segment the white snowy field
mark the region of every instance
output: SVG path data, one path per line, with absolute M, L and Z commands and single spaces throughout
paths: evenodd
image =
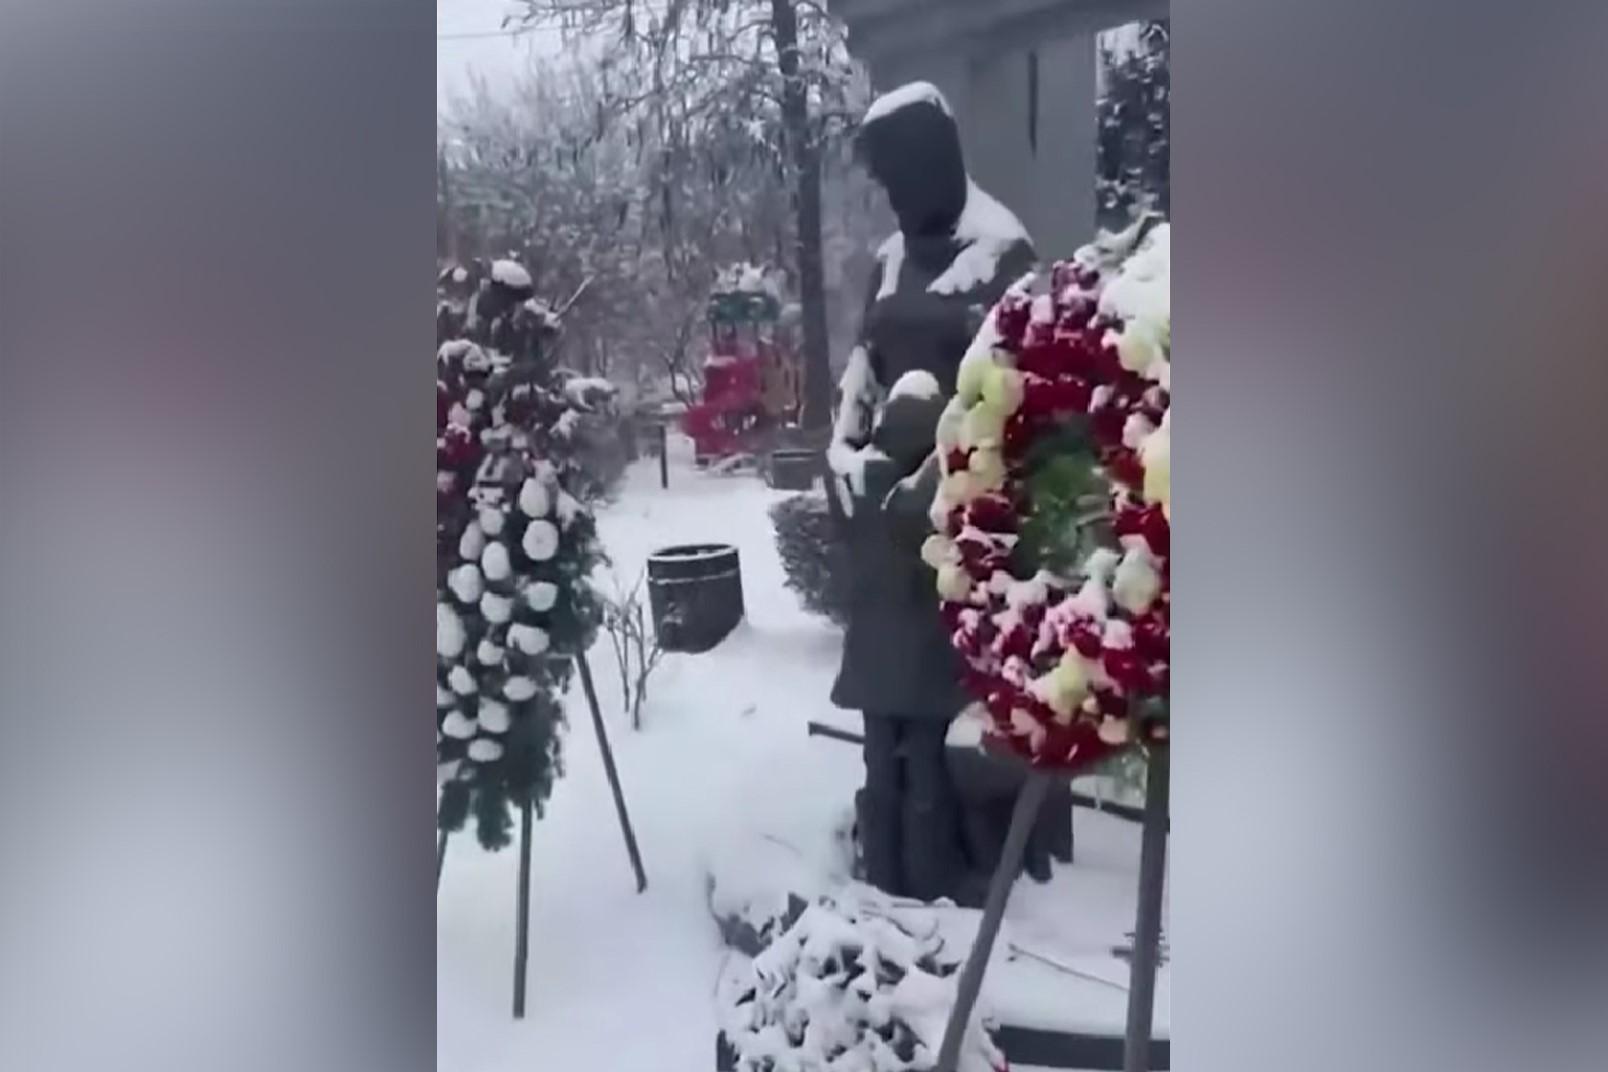
M 766 508 L 781 497 L 752 475 L 703 473 L 691 467 L 689 442 L 672 439 L 671 489 L 660 490 L 656 462 L 646 459 L 631 470 L 618 500 L 598 515 L 601 538 L 623 585 L 635 581 L 651 551 L 676 543 L 722 541 L 740 548 L 747 619 L 709 654 L 667 656 L 651 680 L 642 731 L 630 729 L 606 637 L 590 653 L 608 728 L 649 881 L 648 891 L 637 895 L 590 721 L 578 686 L 570 697 L 565 769 L 533 837 L 529 985 L 525 1020 L 511 1019 L 517 849 L 485 854 L 467 833 L 450 844 L 438 898 L 437 1068 L 445 1072 L 542 1072 L 582 1068 L 621 1072 L 707 1072 L 715 1067 L 715 990 L 722 971 L 740 970 L 722 947 L 706 902 L 709 866 L 742 868 L 745 844 L 778 845 L 823 885 L 842 883 L 842 854 L 833 844 L 862 776 L 857 747 L 805 734 L 811 718 L 857 729 L 857 717 L 832 709 L 828 696 L 839 653 L 840 633 L 803 609 L 785 585 Z M 1078 861 L 1044 887 L 1019 882 L 1000 945 L 1027 951 L 991 972 L 984 998 L 1015 1021 L 1121 1030 L 1125 969 L 1107 951 L 1132 926 L 1132 881 L 1137 859 L 1137 828 L 1105 816 L 1078 814 Z M 976 913 L 930 910 L 964 942 Z M 1158 997 L 1157 1030 L 1168 1024 L 1168 973 L 1163 971 Z M 741 880 L 764 883 L 764 870 Z

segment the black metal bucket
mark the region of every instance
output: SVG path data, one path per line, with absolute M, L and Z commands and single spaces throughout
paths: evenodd
M 661 645 L 665 651 L 700 653 L 716 647 L 745 616 L 738 550 L 726 544 L 698 544 L 667 547 L 648 557 L 647 574 L 651 612 Z
M 778 448 L 769 455 L 766 477 L 770 487 L 781 490 L 808 491 L 814 486 L 822 468 L 822 456 L 820 451 L 794 448 Z

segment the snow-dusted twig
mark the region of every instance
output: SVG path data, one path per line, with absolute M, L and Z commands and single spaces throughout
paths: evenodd
M 645 702 L 649 678 L 662 659 L 664 651 L 656 631 L 651 628 L 640 594 L 645 574 L 640 576 L 629 590 L 623 590 L 616 579 L 613 596 L 604 597 L 603 626 L 610 639 L 621 684 L 622 699 L 634 730 L 640 730 L 642 709 Z
M 1125 993 L 1129 990 L 1126 985 L 1086 972 L 1073 968 L 1054 959 L 1025 948 L 1013 942 L 1009 942 L 1006 947 L 1010 953 L 1033 960 L 1059 972 L 1093 982 Z

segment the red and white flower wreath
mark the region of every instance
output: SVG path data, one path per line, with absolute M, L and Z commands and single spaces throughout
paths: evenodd
M 936 533 L 925 544 L 922 557 L 937 571 L 943 613 L 964 663 L 968 690 L 986 707 L 990 737 L 1039 767 L 1080 770 L 1137 740 L 1164 738 L 1170 662 L 1170 227 L 1152 220 L 1117 235 L 1107 235 L 1051 269 L 1047 291 L 1030 277 L 1012 288 L 995 307 L 961 363 L 956 392 L 937 428 L 944 477 L 932 509 Z M 1026 483 L 1026 456 L 1036 438 L 1083 414 L 1111 494 L 1111 526 L 1121 548 L 1093 551 L 1076 578 L 1011 561 L 1023 521 L 1033 509 Z

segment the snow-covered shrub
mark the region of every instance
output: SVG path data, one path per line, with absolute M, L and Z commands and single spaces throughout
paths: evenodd
M 775 504 L 770 509 L 779 555 L 785 570 L 787 587 L 799 595 L 806 609 L 829 618 L 840 626 L 846 623 L 848 612 L 848 573 L 846 560 L 847 550 L 830 513 L 829 505 L 823 492 L 813 491 L 796 495 Z
M 574 408 L 575 417 L 560 430 L 571 442 L 581 479 L 575 493 L 588 502 L 612 499 L 619 487 L 631 458 L 628 443 L 627 418 L 620 412 L 618 387 L 605 378 L 570 376 L 563 382 L 564 393 Z
M 811 905 L 753 961 L 750 970 L 727 981 L 720 1011 L 722 1031 L 738 1072 L 913 1072 L 933 1068 L 955 996 L 958 960 L 947 953 L 940 938 L 916 936 L 891 919 L 862 908 L 823 899 Z M 1006 1064 L 977 1019 L 968 1028 L 957 1072 L 1000 1072 Z

